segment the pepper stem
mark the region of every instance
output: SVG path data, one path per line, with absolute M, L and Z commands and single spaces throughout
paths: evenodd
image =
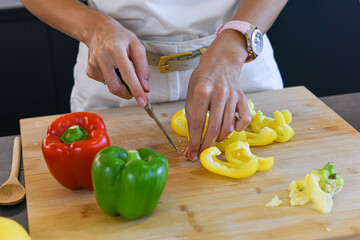
M 82 128 L 77 125 L 72 125 L 74 126 L 69 127 L 60 138 L 64 143 L 71 144 L 76 141 L 79 141 L 86 140 L 88 133 Z
M 137 150 L 129 150 L 128 153 L 127 161 L 136 160 L 141 160 L 141 158 Z

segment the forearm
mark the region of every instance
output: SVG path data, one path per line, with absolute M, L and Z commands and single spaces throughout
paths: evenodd
M 276 19 L 279 14 L 286 4 L 288 0 L 244 0 L 240 2 L 237 12 L 232 20 L 238 20 L 248 22 L 252 24 L 257 26 L 263 34 L 267 32 Z
M 109 21 L 109 17 L 90 8 L 77 0 L 21 0 L 25 7 L 37 17 L 46 23 L 72 37 L 87 44 L 93 31 L 98 27 L 100 22 Z

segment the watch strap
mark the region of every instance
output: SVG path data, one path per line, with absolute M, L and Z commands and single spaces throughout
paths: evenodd
M 242 33 L 245 37 L 246 39 L 246 35 L 245 34 L 247 30 L 251 29 L 251 24 L 243 21 L 233 20 L 232 20 L 223 25 L 220 25 L 216 31 L 215 34 L 216 37 L 222 32 L 227 29 L 235 30 Z M 249 53 L 245 61 L 246 62 L 250 62 L 253 60 L 250 53 Z
M 251 24 L 246 22 L 233 20 L 228 22 L 224 25 L 220 25 L 218 29 L 216 31 L 216 36 L 217 36 L 223 31 L 227 29 L 230 29 L 238 31 L 242 33 L 243 34 L 245 34 L 246 31 L 251 28 Z

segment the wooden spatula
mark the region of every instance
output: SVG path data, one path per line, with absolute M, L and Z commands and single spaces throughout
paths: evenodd
M 12 205 L 16 204 L 20 202 L 24 199 L 25 195 L 25 189 L 18 179 L 20 165 L 21 155 L 21 150 L 20 137 L 16 137 L 14 140 L 13 152 L 12 167 L 10 176 L 8 180 L 1 186 L 0 187 L 0 205 Z

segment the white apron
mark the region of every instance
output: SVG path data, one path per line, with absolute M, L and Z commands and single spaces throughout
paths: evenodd
M 221 1 L 217 0 L 100 0 L 88 0 L 89 6 L 118 20 L 122 25 L 136 34 L 148 51 L 160 55 L 168 55 L 181 52 L 198 50 L 200 48 L 209 46 L 215 38 L 214 34 L 218 26 L 231 20 L 237 9 L 238 1 L 232 0 Z M 137 101 L 123 99 L 111 94 L 106 86 L 99 82 L 91 79 L 86 74 L 88 55 L 88 47 L 80 42 L 78 57 L 74 70 L 75 83 L 71 95 L 71 112 L 86 111 L 135 105 Z M 265 34 L 262 54 L 254 61 L 244 64 L 239 81 L 244 92 L 248 92 L 283 88 L 283 83 L 273 53 L 269 40 Z M 184 100 L 186 96 L 189 79 L 193 70 L 160 73 L 158 67 L 149 65 L 150 71 L 150 91 L 147 95 L 151 103 Z

